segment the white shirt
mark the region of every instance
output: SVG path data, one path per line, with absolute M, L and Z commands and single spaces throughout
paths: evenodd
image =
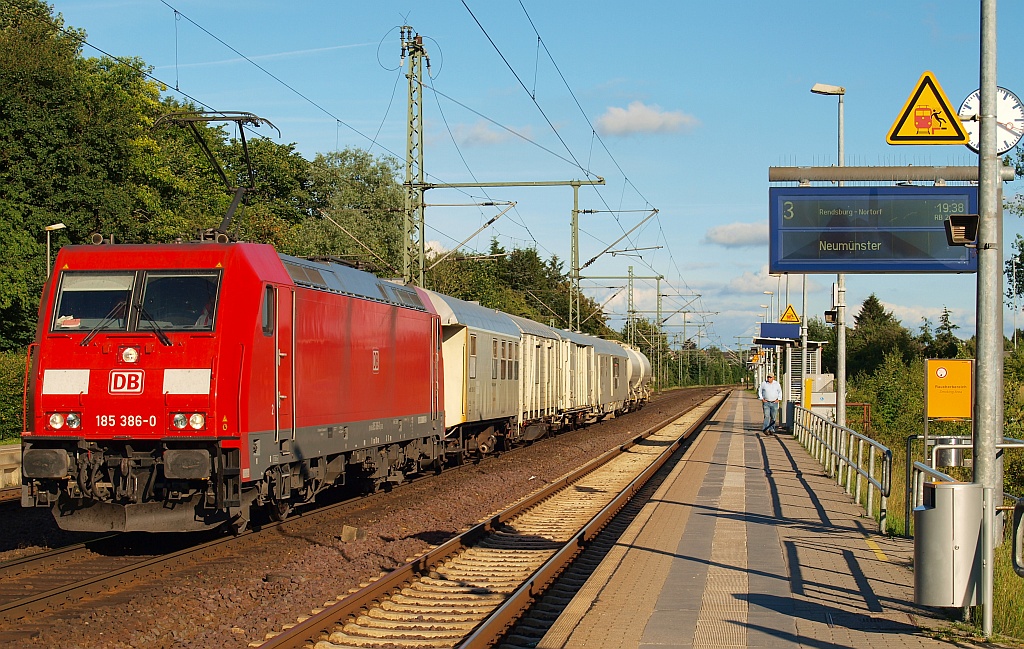
M 776 381 L 769 382 L 766 380 L 760 384 L 758 392 L 759 397 L 764 401 L 780 401 L 782 397 L 782 389 L 780 384 Z

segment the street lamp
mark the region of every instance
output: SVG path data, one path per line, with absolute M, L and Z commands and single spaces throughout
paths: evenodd
M 66 225 L 61 222 L 44 227 L 46 234 L 46 248 L 47 256 L 46 260 L 47 274 L 47 278 L 49 278 L 51 270 L 51 232 L 53 231 L 65 229 Z
M 836 413 L 837 423 L 841 426 L 846 426 L 846 365 L 845 296 L 846 290 L 844 273 L 837 273 L 836 331 L 837 335 L 836 396 Z M 817 94 L 838 96 L 838 166 L 844 166 L 844 103 L 845 87 L 816 83 L 811 89 L 812 93 Z M 843 182 L 839 181 L 838 185 L 842 186 Z
M 760 307 L 765 309 L 765 317 L 764 322 L 769 324 L 770 320 L 769 310 L 770 308 L 770 304 L 759 304 Z
M 766 291 L 768 290 L 762 292 L 765 294 L 769 296 L 769 305 L 771 305 L 773 301 L 774 292 L 772 291 Z M 775 313 L 778 313 L 777 309 Z

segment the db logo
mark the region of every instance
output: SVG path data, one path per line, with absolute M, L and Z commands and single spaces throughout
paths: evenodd
M 111 370 L 109 378 L 108 390 L 110 394 L 141 394 L 143 391 L 144 377 L 144 371 L 140 370 Z

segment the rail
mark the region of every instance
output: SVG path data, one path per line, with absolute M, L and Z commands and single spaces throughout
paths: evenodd
M 857 503 L 864 505 L 867 514 L 874 516 L 874 495 L 877 490 L 879 497 L 878 527 L 884 534 L 887 529 L 887 502 L 891 491 L 892 453 L 890 449 L 860 433 L 839 425 L 824 417 L 800 406 L 795 406 L 793 435 L 824 468 L 827 475 L 834 478 Z

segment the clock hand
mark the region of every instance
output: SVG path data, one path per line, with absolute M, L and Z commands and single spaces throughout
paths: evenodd
M 997 122 L 997 125 L 1013 134 L 1017 134 L 1019 132 L 1013 127 L 1014 121 L 1003 123 Z

